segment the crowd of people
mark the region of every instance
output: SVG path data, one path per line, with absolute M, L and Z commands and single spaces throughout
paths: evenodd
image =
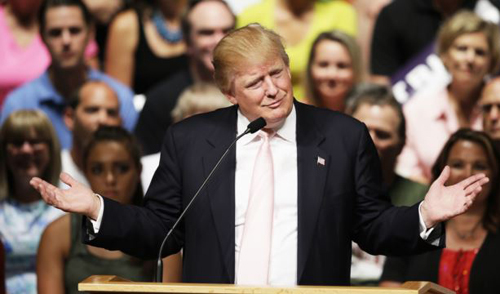
M 244 85 L 227 84 L 226 78 L 213 73 L 225 65 L 214 63 L 214 50 L 225 36 L 236 29 L 260 25 L 278 34 L 287 49 L 283 61 L 289 71 L 295 109 L 307 104 L 353 117 L 365 124 L 380 161 L 383 200 L 395 206 L 414 206 L 423 201 L 432 182 L 437 181 L 445 165 L 449 167 L 448 187 L 476 174 L 484 174 L 490 179 L 467 211 L 444 222 L 446 248 L 415 255 L 395 256 L 371 255 L 355 242 L 351 243 L 351 284 L 396 287 L 409 280 L 431 281 L 460 293 L 495 293 L 495 283 L 500 277 L 494 269 L 500 258 L 497 239 L 500 222 L 500 76 L 500 7 L 497 2 L 486 0 L 409 0 L 405 1 L 317 0 L 252 0 L 0 0 L 0 293 L 77 293 L 77 283 L 93 274 L 116 275 L 135 281 L 152 281 L 155 262 L 82 243 L 82 217 L 75 213 L 66 213 L 47 204 L 29 182 L 34 176 L 64 190 L 70 186 L 59 178 L 62 171 L 100 195 L 119 203 L 140 206 L 151 183 L 163 176 L 155 172 L 164 156 L 162 152 L 169 143 L 167 131 L 171 126 L 190 117 L 238 104 L 244 109 L 249 106 L 234 91 L 243 87 L 239 95 L 246 97 L 266 80 L 253 79 L 228 69 L 225 73 L 245 81 Z M 448 73 L 449 84 L 441 88 L 423 89 L 402 105 L 394 95 L 390 85 L 401 70 L 416 65 L 415 60 L 431 45 Z M 183 268 L 184 250 L 194 250 L 187 245 L 164 259 L 163 281 L 180 282 L 193 275 L 193 270 Z M 256 51 L 246 54 L 259 62 L 268 57 L 250 43 L 240 48 L 219 48 L 219 52 L 242 59 L 239 51 Z M 284 73 L 276 69 L 269 76 L 278 87 Z M 325 165 L 325 158 L 318 156 L 317 165 Z

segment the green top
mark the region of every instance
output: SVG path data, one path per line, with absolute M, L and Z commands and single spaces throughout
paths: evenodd
M 89 252 L 86 245 L 83 244 L 81 238 L 81 216 L 72 213 L 71 218 L 71 246 L 69 256 L 65 263 L 64 277 L 65 283 L 65 289 L 67 294 L 76 293 L 81 293 L 77 289 L 80 282 L 92 275 L 115 275 L 132 281 L 141 282 L 145 282 L 152 281 L 154 266 L 154 262 L 147 262 L 125 255 L 121 258 L 117 259 L 106 259 L 98 257 Z
M 393 205 L 398 206 L 411 206 L 415 204 L 424 199 L 429 187 L 423 184 L 418 183 L 402 177 L 398 175 L 393 183 L 389 188 L 388 193 L 390 198 Z

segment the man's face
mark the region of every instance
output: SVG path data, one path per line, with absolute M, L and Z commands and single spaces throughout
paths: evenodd
M 60 68 L 67 69 L 73 68 L 84 63 L 84 53 L 90 37 L 91 33 L 89 28 L 85 22 L 83 14 L 81 10 L 78 6 L 56 6 L 58 7 L 49 8 L 46 13 L 46 25 L 43 34 L 43 38 L 52 58 L 52 64 Z
M 282 124 L 291 111 L 293 104 L 293 96 L 290 71 L 288 67 L 280 57 L 270 58 L 269 61 L 258 64 L 251 65 L 250 62 L 241 64 L 233 81 L 233 85 L 231 93 L 225 93 L 226 97 L 234 104 L 238 104 L 241 111 L 244 116 L 251 121 L 263 116 L 267 123 L 266 128 L 275 128 Z
M 487 85 L 484 90 L 482 94 L 481 98 L 479 102 L 483 110 L 483 123 L 484 131 L 489 134 L 492 138 L 496 140 L 500 140 L 500 80 L 494 80 Z
M 119 113 L 119 102 L 114 92 L 107 86 L 100 83 L 90 83 L 82 88 L 80 92 L 80 102 L 74 110 L 67 113 L 67 122 L 68 128 L 72 131 L 76 141 L 84 144 L 99 127 L 103 125 L 110 126 L 119 126 L 121 123 L 121 119 Z
M 402 141 L 398 133 L 400 122 L 396 111 L 390 105 L 372 105 L 365 103 L 359 106 L 352 116 L 364 123 L 367 127 L 378 152 L 382 164 L 387 163 L 394 164 L 397 157 L 402 149 Z
M 206 1 L 198 4 L 194 7 L 189 16 L 189 21 L 191 25 L 190 37 L 190 42 L 188 50 L 191 56 L 196 59 L 210 71 L 214 70 L 212 62 L 214 49 L 218 43 L 234 26 L 234 19 L 231 13 L 225 5 L 219 2 L 213 1 Z

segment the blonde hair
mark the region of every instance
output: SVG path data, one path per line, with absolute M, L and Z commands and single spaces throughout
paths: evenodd
M 337 30 L 321 33 L 315 40 L 312 45 L 308 61 L 306 72 L 306 80 L 305 78 L 307 96 L 313 104 L 319 106 L 321 103 L 319 95 L 314 86 L 311 69 L 316 55 L 316 51 L 318 46 L 321 42 L 326 40 L 339 43 L 347 50 L 352 64 L 354 80 L 352 84 L 356 85 L 361 79 L 362 70 L 361 61 L 361 53 L 359 45 L 353 37 L 347 34 Z
M 489 70 L 490 74 L 496 73 L 500 66 L 500 34 L 499 27 L 494 23 L 484 20 L 473 12 L 463 10 L 458 12 L 444 23 L 439 30 L 437 40 L 437 51 L 439 56 L 443 56 L 451 47 L 456 39 L 464 34 L 479 33 L 483 33 L 486 37 L 491 57 L 491 62 Z
M 189 87 L 181 93 L 181 94 L 175 108 L 171 111 L 172 118 L 174 122 L 178 122 L 185 118 L 194 114 L 211 111 L 232 105 L 216 86 L 213 84 L 200 82 Z
M 58 139 L 54 129 L 50 121 L 45 114 L 40 111 L 34 110 L 20 110 L 12 113 L 7 117 L 0 129 L 0 199 L 4 199 L 11 196 L 14 193 L 13 188 L 13 177 L 8 169 L 6 161 L 7 153 L 6 147 L 8 143 L 15 141 L 21 141 L 26 139 L 33 130 L 38 139 L 47 142 L 49 146 L 50 161 L 41 178 L 52 184 L 57 185 L 59 180 L 59 175 L 61 171 L 60 147 Z
M 234 76 L 238 73 L 238 69 L 243 68 L 250 63 L 270 61 L 280 57 L 287 66 L 289 65 L 289 58 L 285 51 L 282 39 L 279 35 L 272 31 L 263 27 L 259 24 L 253 23 L 239 29 L 232 31 L 219 42 L 214 51 L 213 63 L 215 70 L 214 76 L 216 84 L 223 93 L 231 93 Z

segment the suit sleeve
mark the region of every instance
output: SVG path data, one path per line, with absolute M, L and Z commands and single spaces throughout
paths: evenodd
M 112 250 L 119 250 L 133 256 L 145 259 L 156 258 L 162 241 L 180 214 L 182 209 L 181 186 L 181 179 L 172 127 L 166 135 L 161 155 L 160 164 L 155 174 L 151 185 L 145 198 L 143 207 L 128 205 L 123 205 L 117 202 L 104 198 L 104 212 L 101 227 L 94 239 L 89 240 L 88 235 L 84 236 L 85 243 L 94 246 L 102 247 Z M 164 249 L 163 256 L 177 252 L 183 247 L 183 227 L 182 223 L 174 231 Z M 86 221 L 83 226 L 87 226 Z M 87 232 L 86 228 L 82 231 Z

